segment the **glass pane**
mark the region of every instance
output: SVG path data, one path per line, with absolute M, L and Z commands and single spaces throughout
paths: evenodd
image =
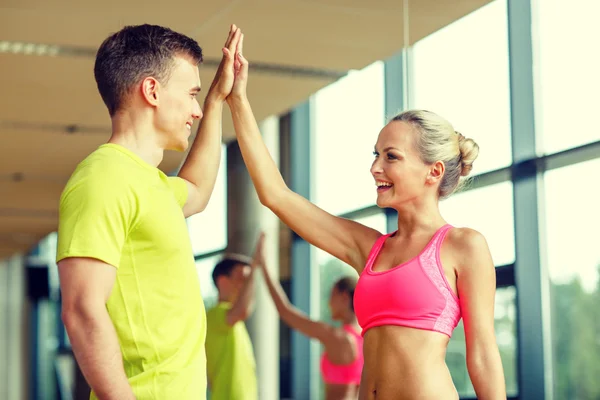
M 320 320 L 332 325 L 336 324 L 331 318 L 331 313 L 329 307 L 329 299 L 331 290 L 335 282 L 345 276 L 350 276 L 359 277 L 355 269 L 321 250 L 313 247 L 316 250 L 315 259 L 319 267 L 320 291 L 319 289 L 320 296 L 319 300 L 320 308 Z M 382 212 L 372 216 L 354 219 L 358 222 L 377 230 L 382 233 L 386 232 L 386 215 Z M 324 399 L 324 384 L 321 378 L 320 382 L 321 388 L 319 399 Z
M 196 261 L 196 266 L 200 282 L 202 295 L 205 304 L 205 308 L 208 310 L 216 305 L 218 301 L 218 292 L 212 280 L 212 273 L 215 266 L 222 258 L 224 254 L 217 254 L 213 256 L 200 259 Z
M 514 287 L 497 288 L 495 303 L 495 331 L 505 375 L 507 396 L 514 396 L 518 395 L 517 360 L 516 315 L 516 291 Z M 454 331 L 448 346 L 446 361 L 460 397 L 468 397 L 475 398 L 476 395 L 470 379 L 466 364 L 466 348 L 463 321 L 462 320 Z
M 597 42 L 600 35 L 600 25 L 597 21 L 600 10 L 600 2 L 596 0 L 546 0 L 535 2 L 534 18 L 539 30 L 533 33 L 536 45 L 537 79 L 537 88 L 540 94 L 536 97 L 537 127 L 538 140 L 545 153 L 551 153 L 595 141 L 600 140 L 600 131 L 597 125 L 579 116 L 594 116 L 600 103 L 597 96 L 600 91 L 600 58 L 593 49 L 598 47 Z
M 430 110 L 437 113 L 450 121 L 456 130 L 476 141 L 480 147 L 479 157 L 474 164 L 473 173 L 476 174 L 506 166 L 511 163 L 510 113 L 507 26 L 506 0 L 496 0 L 487 5 L 416 43 L 413 52 L 414 95 L 410 102 L 412 107 Z
M 197 255 L 225 248 L 227 241 L 227 188 L 226 146 L 222 145 L 221 161 L 215 187 L 209 202 L 205 210 L 188 218 L 187 220 L 191 243 L 194 254 Z
M 379 132 L 383 128 L 384 118 L 384 103 L 383 62 L 377 62 L 360 71 L 353 71 L 347 76 L 316 93 L 314 97 L 314 108 L 313 161 L 315 188 L 313 199 L 317 205 L 334 214 L 340 214 L 374 204 L 376 200 L 376 193 L 373 189 L 373 179 L 370 173 L 370 167 L 373 160 L 372 152 Z
M 513 192 L 512 182 L 505 182 L 498 184 L 454 194 L 449 198 L 440 202 L 440 207 L 442 214 L 449 223 L 455 226 L 475 229 L 484 235 L 488 243 L 495 265 L 499 266 L 513 263 L 515 259 L 514 227 Z
M 598 250 L 598 237 L 597 228 L 600 224 L 600 214 L 598 210 L 598 189 L 596 184 L 588 184 L 590 172 L 600 170 L 600 159 L 546 172 L 545 177 L 547 260 L 550 282 L 550 305 L 552 349 L 554 395 L 554 399 L 564 399 L 583 400 L 600 398 L 600 295 L 600 254 Z

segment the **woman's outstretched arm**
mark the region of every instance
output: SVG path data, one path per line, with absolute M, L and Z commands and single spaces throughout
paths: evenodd
M 262 204 L 269 208 L 287 225 L 305 240 L 352 266 L 358 271 L 362 271 L 369 251 L 380 234 L 375 230 L 353 221 L 334 216 L 318 207 L 303 197 L 288 188 L 262 139 L 259 129 L 246 94 L 246 89 L 248 74 L 248 62 L 241 54 L 243 35 L 237 53 L 236 75 L 233 89 L 227 101 L 232 113 L 234 127 L 243 158 Z

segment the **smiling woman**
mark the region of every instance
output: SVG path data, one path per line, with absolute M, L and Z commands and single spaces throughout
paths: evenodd
M 380 195 L 389 191 L 394 187 L 394 194 L 399 195 L 404 192 L 410 193 L 414 192 L 406 187 L 413 179 L 417 187 L 420 183 L 421 177 L 417 168 L 421 159 L 426 164 L 440 163 L 439 168 L 434 170 L 439 179 L 430 183 L 439 185 L 438 192 L 439 198 L 446 198 L 458 189 L 465 181 L 462 177 L 469 175 L 480 148 L 472 139 L 468 139 L 458 132 L 444 119 L 431 112 L 414 110 L 401 113 L 392 119 L 391 123 L 382 130 L 375 148 L 374 154 L 376 159 L 372 165 L 371 172 L 376 179 L 378 196 L 377 206 L 388 207 L 384 197 Z M 406 129 L 416 130 L 418 134 L 407 134 Z M 383 154 L 384 162 L 378 162 Z
M 467 365 L 477 396 L 483 398 L 505 398 L 506 394 L 501 359 L 494 335 L 493 314 L 495 287 L 494 265 L 485 238 L 473 229 L 451 227 L 441 216 L 438 204 L 440 197 L 451 195 L 463 176 L 469 175 L 478 150 L 477 145 L 456 132 L 446 120 L 431 112 L 420 110 L 402 112 L 381 130 L 375 147 L 378 152 L 371 168 L 372 178 L 387 185 L 376 194 L 379 207 L 394 208 L 398 213 L 398 230 L 385 235 L 362 224 L 330 214 L 288 188 L 262 140 L 260 132 L 245 93 L 248 62 L 240 56 L 242 67 L 235 80 L 233 94 L 229 102 L 240 149 L 261 202 L 302 238 L 353 267 L 361 274 L 357 284 L 353 303 L 364 340 L 364 366 L 359 393 L 360 400 L 382 399 L 395 397 L 455 400 L 458 395 L 444 358 L 450 336 L 463 315 L 467 348 Z M 349 176 L 348 171 L 342 169 L 340 176 Z M 340 191 L 338 198 L 347 197 L 346 193 Z M 341 159 L 340 166 L 351 165 Z

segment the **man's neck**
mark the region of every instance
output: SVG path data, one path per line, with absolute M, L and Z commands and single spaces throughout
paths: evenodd
M 232 295 L 223 294 L 219 294 L 218 301 L 220 303 L 225 302 L 229 303 L 233 303 L 235 300 Z
M 162 161 L 164 154 L 164 148 L 161 147 L 158 139 L 158 135 L 154 130 L 152 126 L 142 119 L 136 118 L 130 114 L 118 114 L 112 118 L 112 134 L 108 142 L 119 145 L 129 150 L 138 156 L 147 163 L 156 168 Z

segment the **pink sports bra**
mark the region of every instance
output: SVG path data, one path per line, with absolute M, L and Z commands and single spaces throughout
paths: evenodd
M 357 283 L 354 298 L 354 305 L 357 318 L 362 328 L 362 336 L 371 328 L 386 325 L 396 325 L 440 332 L 450 336 L 461 318 L 459 301 L 449 285 L 440 262 L 440 247 L 447 233 L 453 226 L 445 225 L 439 229 L 418 256 L 389 270 L 377 272 L 373 271 L 373 265 L 385 242 L 393 233 L 381 236 L 374 244 L 368 257 L 366 265 Z
M 321 372 L 325 383 L 330 384 L 354 384 L 359 385 L 360 383 L 363 365 L 363 339 L 360 333 L 356 332 L 350 325 L 344 325 L 343 329 L 354 336 L 357 347 L 357 357 L 352 363 L 343 365 L 338 365 L 331 363 L 327 357 L 327 353 L 323 353 L 321 360 Z

